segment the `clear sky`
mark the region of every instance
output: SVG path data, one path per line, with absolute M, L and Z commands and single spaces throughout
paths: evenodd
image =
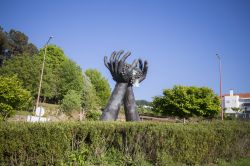
M 115 85 L 109 72 L 105 67 L 103 63 L 103 56 L 110 55 L 112 51 L 122 49 L 133 52 L 129 59 L 130 63 L 135 58 L 147 59 L 149 63 L 149 70 L 147 78 L 141 85 L 140 88 L 135 88 L 135 95 L 137 99 L 141 99 L 152 100 L 152 97 L 162 94 L 163 89 L 173 87 L 173 85 L 204 86 L 210 87 L 217 93 L 219 93 L 219 75 L 218 60 L 215 53 L 220 54 L 222 59 L 223 81 L 223 92 L 228 93 L 229 89 L 233 89 L 237 92 L 250 92 L 250 0 L 244 0 L 134 0 L 24 0 L 1 0 L 0 19 L 0 24 L 6 32 L 12 28 L 23 32 L 29 36 L 29 40 L 39 48 L 43 47 L 45 43 L 50 35 L 54 36 L 52 43 L 58 45 L 64 50 L 65 54 L 79 64 L 83 70 L 90 68 L 98 68 L 108 80 L 112 87 Z

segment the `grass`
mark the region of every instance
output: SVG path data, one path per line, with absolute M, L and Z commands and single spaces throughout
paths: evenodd
M 45 108 L 45 116 L 50 115 L 57 115 L 59 112 L 59 105 L 54 104 L 42 103 L 40 105 Z
M 229 162 L 223 161 L 225 160 L 221 160 L 218 162 L 218 166 L 250 166 L 250 157 L 246 158 L 244 158 L 237 160 Z

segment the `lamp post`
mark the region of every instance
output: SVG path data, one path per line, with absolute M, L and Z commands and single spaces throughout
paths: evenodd
M 50 41 L 53 37 L 54 36 L 50 36 L 48 40 L 45 45 L 45 49 L 44 53 L 42 66 L 40 80 L 39 86 L 37 99 L 36 104 L 36 108 L 38 108 L 39 101 L 41 89 L 43 76 L 44 68 L 45 60 L 47 51 L 47 47 Z
M 221 58 L 217 53 L 216 55 L 219 61 L 219 68 L 220 82 L 220 92 L 221 106 L 221 120 L 224 120 L 223 104 L 222 93 L 222 69 L 221 65 L 222 67 L 221 62 Z

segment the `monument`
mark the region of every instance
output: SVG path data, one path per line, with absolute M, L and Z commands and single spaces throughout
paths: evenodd
M 100 119 L 103 121 L 107 121 L 116 120 L 118 117 L 120 106 L 124 103 L 126 121 L 141 121 L 138 113 L 136 110 L 136 104 L 134 95 L 133 90 L 133 86 L 139 86 L 139 83 L 143 81 L 146 77 L 148 69 L 148 64 L 145 60 L 143 64 L 141 59 L 134 60 L 132 64 L 126 63 L 126 59 L 132 54 L 129 52 L 126 53 L 122 50 L 118 52 L 114 51 L 111 55 L 109 61 L 105 55 L 104 60 L 104 64 L 109 70 L 113 78 L 116 83 L 115 87 L 107 104 L 102 114 Z

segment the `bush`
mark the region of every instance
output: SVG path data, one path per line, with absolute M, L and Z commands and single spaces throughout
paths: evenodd
M 178 164 L 183 165 L 195 165 L 218 164 L 219 160 L 228 162 L 249 156 L 250 154 L 250 122 L 237 122 L 231 121 L 229 122 L 219 122 L 195 124 L 173 124 L 145 122 L 134 123 L 102 122 L 66 123 L 0 123 L 0 163 L 3 165 L 174 165 Z

